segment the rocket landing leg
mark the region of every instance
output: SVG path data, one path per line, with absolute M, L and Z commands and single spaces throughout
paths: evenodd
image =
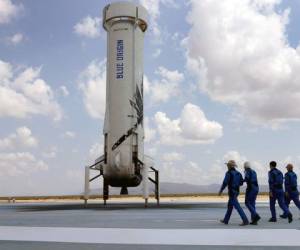
M 160 195 L 159 178 L 159 171 L 152 166 L 150 167 L 151 171 L 149 172 L 154 172 L 154 179 L 150 177 L 147 179 L 150 180 L 155 186 L 155 198 L 157 202 L 157 206 L 161 205 L 160 204 Z
M 103 176 L 103 172 L 102 167 L 99 163 L 103 162 L 104 157 L 103 156 L 99 158 L 99 161 L 98 161 L 94 164 L 90 166 L 86 166 L 85 169 L 85 174 L 84 191 L 83 199 L 84 201 L 85 207 L 87 207 L 87 203 L 90 196 L 90 182 L 94 181 L 94 180 L 99 178 L 99 177 Z M 98 172 L 99 173 L 91 178 L 90 174 L 91 170 Z
M 107 203 L 108 198 L 109 200 L 109 185 L 108 185 L 106 180 L 104 178 L 103 181 L 103 197 L 104 205 L 108 204 Z
M 85 168 L 85 178 L 84 193 L 84 201 L 85 207 L 87 206 L 87 202 L 89 198 L 90 188 L 90 180 L 89 182 L 90 176 L 90 168 L 91 167 L 87 166 Z
M 142 178 L 143 176 L 142 185 L 143 193 L 143 197 L 145 200 L 145 207 L 148 207 L 149 190 L 149 166 L 146 164 L 145 163 L 142 167 Z
M 160 198 L 159 179 L 159 171 L 152 166 L 154 165 L 143 164 L 142 169 L 143 183 L 142 181 L 143 193 L 143 197 L 145 200 L 145 207 L 148 207 L 149 193 L 149 183 L 152 182 L 155 186 L 155 198 L 157 202 L 157 206 L 159 206 L 160 202 Z M 154 173 L 154 178 L 149 176 L 150 171 L 151 172 Z

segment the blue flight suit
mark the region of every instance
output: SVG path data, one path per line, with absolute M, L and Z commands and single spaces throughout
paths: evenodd
M 243 181 L 242 175 L 237 170 L 233 168 L 233 169 L 228 170 L 225 175 L 220 191 L 221 193 L 227 186 L 228 188 L 228 192 L 229 198 L 227 207 L 227 211 L 223 220 L 225 224 L 228 224 L 230 218 L 232 213 L 233 208 L 235 208 L 238 212 L 243 221 L 243 222 L 248 224 L 249 222 L 246 215 L 240 205 L 238 201 L 238 198 L 240 185 L 242 185 Z
M 256 211 L 256 200 L 259 190 L 258 182 L 257 179 L 257 175 L 255 171 L 250 168 L 247 168 L 245 171 L 245 175 L 244 182 L 248 183 L 247 184 L 247 187 L 245 197 L 245 204 L 246 206 L 249 210 L 251 214 L 251 217 L 252 221 L 256 219 L 258 215 Z
M 288 194 L 285 196 L 285 200 L 288 207 L 289 205 L 291 200 L 293 200 L 295 205 L 300 209 L 299 192 L 298 193 L 297 182 L 297 175 L 292 171 L 288 171 L 285 175 L 284 181 L 285 187 L 285 192 Z
M 274 168 L 269 171 L 268 175 L 269 183 L 269 188 L 272 195 L 272 198 L 270 195 L 270 209 L 272 217 L 272 219 L 276 219 L 276 211 L 275 206 L 276 200 L 277 200 L 280 207 L 284 212 L 284 214 L 283 215 L 287 217 L 290 213 L 291 214 L 285 202 L 284 196 L 283 185 L 283 175 L 281 171 L 276 168 Z

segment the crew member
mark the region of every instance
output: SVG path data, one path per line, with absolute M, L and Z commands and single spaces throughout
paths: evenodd
M 298 207 L 299 211 L 300 209 L 299 192 L 297 186 L 297 176 L 295 172 L 293 170 L 293 166 L 292 164 L 288 164 L 286 167 L 287 171 L 285 174 L 284 180 L 285 188 L 285 198 L 286 204 L 289 208 L 289 205 L 292 199 L 294 202 L 294 204 Z M 280 215 L 281 218 L 285 218 L 287 217 L 283 214 L 284 215 Z
M 219 192 L 219 195 L 221 195 L 223 191 L 227 186 L 228 188 L 228 192 L 229 198 L 227 207 L 227 211 L 223 220 L 221 220 L 221 223 L 228 224 L 233 208 L 235 208 L 238 212 L 243 222 L 240 226 L 244 226 L 249 224 L 249 222 L 246 215 L 240 205 L 238 201 L 239 190 L 241 185 L 243 185 L 243 178 L 240 172 L 239 173 L 236 169 L 237 166 L 234 160 L 231 160 L 226 163 L 228 170 L 225 175 L 225 177 L 222 185 Z
M 269 183 L 269 187 L 270 193 L 269 191 L 270 203 L 270 208 L 272 217 L 269 220 L 269 222 L 277 222 L 275 205 L 277 199 L 280 208 L 284 211 L 283 216 L 288 218 L 289 223 L 291 223 L 293 219 L 291 213 L 284 200 L 283 181 L 283 175 L 281 171 L 276 168 L 277 164 L 275 161 L 271 161 L 269 165 L 270 165 L 270 170 L 268 174 Z
M 256 172 L 252 169 L 251 168 L 250 162 L 245 162 L 244 164 L 245 176 L 244 180 L 247 184 L 246 192 L 245 197 L 245 204 L 246 206 L 249 210 L 251 214 L 251 223 L 249 224 L 256 225 L 257 225 L 257 223 L 260 219 L 261 218 L 257 212 L 256 211 L 256 200 L 259 190 L 259 189 Z

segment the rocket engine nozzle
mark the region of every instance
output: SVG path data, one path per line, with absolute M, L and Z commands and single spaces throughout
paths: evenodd
M 120 193 L 120 195 L 128 195 L 128 188 L 126 187 L 122 187 Z

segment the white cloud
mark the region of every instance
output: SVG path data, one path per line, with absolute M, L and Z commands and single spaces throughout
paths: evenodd
M 211 163 L 211 165 L 201 165 L 198 163 L 191 161 L 182 161 L 178 162 L 169 160 L 165 160 L 162 164 L 160 169 L 162 180 L 163 181 L 178 183 L 186 183 L 198 185 L 221 184 L 227 169 L 226 165 L 224 163 L 230 160 L 234 160 L 237 162 L 238 166 L 237 170 L 243 174 L 243 162 L 250 160 L 247 157 L 234 150 L 226 152 L 223 156 Z M 259 184 L 263 185 L 267 184 L 267 177 L 269 169 L 258 161 L 250 161 L 252 167 L 257 173 Z
M 42 153 L 42 154 L 44 158 L 48 158 L 51 159 L 56 158 L 58 150 L 57 147 L 53 146 L 48 149 L 50 150 L 46 150 L 48 151 Z
M 83 98 L 86 109 L 89 115 L 94 118 L 98 118 L 103 119 L 105 114 L 106 90 L 106 68 L 105 61 L 92 61 L 88 66 L 80 75 L 79 86 L 80 89 L 83 93 Z
M 150 122 L 148 117 L 145 117 L 144 122 L 144 126 L 145 140 L 146 144 L 147 142 L 151 142 L 156 136 L 156 131 L 155 129 L 150 127 Z
M 102 143 L 96 143 L 92 145 L 89 151 L 89 160 L 93 162 L 99 157 L 103 155 L 103 153 L 104 147 Z
M 224 178 L 223 177 L 227 169 L 225 162 L 227 162 L 230 160 L 235 160 L 238 166 L 237 170 L 241 172 L 243 175 L 244 169 L 243 165 L 245 161 L 249 161 L 252 169 L 254 169 L 257 173 L 258 180 L 259 184 L 266 185 L 267 185 L 267 181 L 269 168 L 268 167 L 268 163 L 263 164 L 259 161 L 252 159 L 250 159 L 244 155 L 240 154 L 241 153 L 235 150 L 231 150 L 231 151 L 226 152 L 221 161 L 217 161 L 214 165 L 212 170 L 209 174 L 207 178 L 213 178 L 214 175 L 217 175 L 217 172 L 221 172 L 220 177 Z
M 48 170 L 48 167 L 46 163 L 42 161 L 35 158 L 31 153 L 25 152 L 19 152 L 17 153 L 0 153 L 0 176 L 10 176 L 27 175 L 33 172 L 38 171 L 44 171 Z
M 67 131 L 64 133 L 64 137 L 69 138 L 75 138 L 76 137 L 76 133 L 72 131 Z
M 213 143 L 223 135 L 223 130 L 222 125 L 214 121 L 209 121 L 206 117 L 202 110 L 198 106 L 188 103 L 187 103 L 182 110 L 180 118 L 173 120 L 167 117 L 166 113 L 158 112 L 155 115 L 155 120 L 157 127 L 158 132 L 160 135 L 160 141 L 162 144 L 171 145 L 181 146 L 191 144 L 200 144 Z
M 152 56 L 155 58 L 159 57 L 161 54 L 161 49 L 157 48 L 154 52 Z
M 182 161 L 184 159 L 184 155 L 177 152 L 169 152 L 171 153 L 167 153 L 163 154 L 162 159 L 167 162 Z
M 17 33 L 12 36 L 7 38 L 8 43 L 13 45 L 17 45 L 23 41 L 24 39 L 24 38 L 23 34 L 19 33 Z
M 159 37 L 161 33 L 159 28 L 158 21 L 160 14 L 159 6 L 161 1 L 159 0 L 139 0 L 140 4 L 146 8 L 148 12 L 150 18 L 149 22 L 151 22 L 148 24 L 151 30 L 156 37 Z
M 15 69 L 13 69 L 12 65 L 6 62 L 0 60 L 0 117 L 5 117 L 26 118 L 32 115 L 45 115 L 50 116 L 56 121 L 62 119 L 62 112 L 61 108 L 54 98 L 54 96 L 51 88 L 44 80 L 40 78 L 40 69 L 28 68 L 24 69 L 21 73 L 17 74 Z
M 20 147 L 35 147 L 38 145 L 38 141 L 34 136 L 33 138 L 32 133 L 30 129 L 26 127 L 21 127 L 16 130 L 16 133 L 14 133 L 6 137 L 7 138 L 0 139 L 0 149 L 3 150 L 9 150 L 14 149 Z
M 157 148 L 155 147 L 149 147 L 151 148 L 146 148 L 145 153 L 145 155 L 149 155 L 150 158 L 155 157 L 157 154 Z
M 22 6 L 21 5 L 17 5 L 13 4 L 11 0 L 0 0 L 0 24 L 10 23 L 11 19 L 16 17 L 22 8 Z
M 97 17 L 91 18 L 93 17 L 88 16 L 84 18 L 74 26 L 74 31 L 76 34 L 90 38 L 95 38 L 100 36 L 101 23 L 101 19 Z
M 248 160 L 247 159 L 245 156 L 239 155 L 241 154 L 237 151 L 233 150 L 232 151 L 228 151 L 223 157 L 224 162 L 223 162 L 224 164 L 230 160 L 234 160 L 240 168 L 243 167 L 243 163 Z
M 176 164 L 176 162 L 172 161 L 168 161 L 163 163 L 161 168 L 160 169 L 160 175 L 163 182 L 184 183 L 193 184 L 191 185 L 205 184 L 202 182 L 203 176 L 205 171 L 196 163 L 192 161 L 188 161 L 183 163 L 180 162 L 180 165 Z
M 61 88 L 59 88 L 62 95 L 65 97 L 69 96 L 69 92 L 67 87 L 63 85 L 61 86 L 59 87 Z
M 71 169 L 73 170 L 67 170 L 66 172 L 66 176 L 70 181 L 75 182 L 75 184 L 79 186 L 81 184 L 82 184 L 85 173 L 84 172 L 84 168 L 80 169 L 82 170 L 77 170 Z
M 140 4 L 146 8 L 148 12 L 150 18 L 148 26 L 150 27 L 150 30 L 156 38 L 156 39 L 160 39 L 161 35 L 161 29 L 158 23 L 158 19 L 159 19 L 161 13 L 160 10 L 162 6 L 163 5 L 173 8 L 178 8 L 178 4 L 176 4 L 174 0 L 139 0 Z
M 10 80 L 12 77 L 13 76 L 12 67 L 10 64 L 0 60 L 0 81 L 1 85 L 9 85 L 10 81 Z
M 187 49 L 187 67 L 199 77 L 199 85 L 202 91 L 206 92 L 212 99 L 223 103 L 233 105 L 244 118 L 248 118 L 252 123 L 267 124 L 274 124 L 286 121 L 300 119 L 300 49 L 295 49 L 290 46 L 286 34 L 286 29 L 289 19 L 289 9 L 279 10 L 279 0 L 246 1 L 234 0 L 230 1 L 206 0 L 201 1 L 191 0 L 191 8 L 187 20 L 191 27 L 188 37 L 183 42 Z
M 176 70 L 174 71 L 169 70 L 163 67 L 159 67 L 156 73 L 160 78 L 158 81 L 157 79 L 152 82 L 151 83 L 145 75 L 145 79 L 144 77 L 145 94 L 146 94 L 150 96 L 150 101 L 153 103 L 166 102 L 170 99 L 175 96 L 178 96 L 180 92 L 180 84 L 184 79 L 184 75 Z
M 269 169 L 267 164 L 265 165 L 260 162 L 256 160 L 252 160 L 247 158 L 246 156 L 242 155 L 237 151 L 235 150 L 231 150 L 233 151 L 228 151 L 223 157 L 223 162 L 220 164 L 226 167 L 227 166 L 223 163 L 230 161 L 228 160 L 235 160 L 238 166 L 238 171 L 242 172 L 242 174 L 244 170 L 243 165 L 245 161 L 250 161 L 251 166 L 257 173 L 258 180 L 260 184 L 267 184 L 267 177 Z M 226 168 L 225 170 L 222 171 L 226 171 Z
M 179 183 L 186 183 L 190 184 L 199 185 L 218 184 L 222 182 L 224 174 L 227 170 L 226 166 L 223 163 L 224 159 L 220 160 L 216 160 L 211 166 L 201 165 L 196 162 L 192 161 L 180 161 L 181 162 L 166 160 L 162 163 L 160 169 L 162 181 L 168 182 Z M 182 155 L 183 159 L 187 157 Z

